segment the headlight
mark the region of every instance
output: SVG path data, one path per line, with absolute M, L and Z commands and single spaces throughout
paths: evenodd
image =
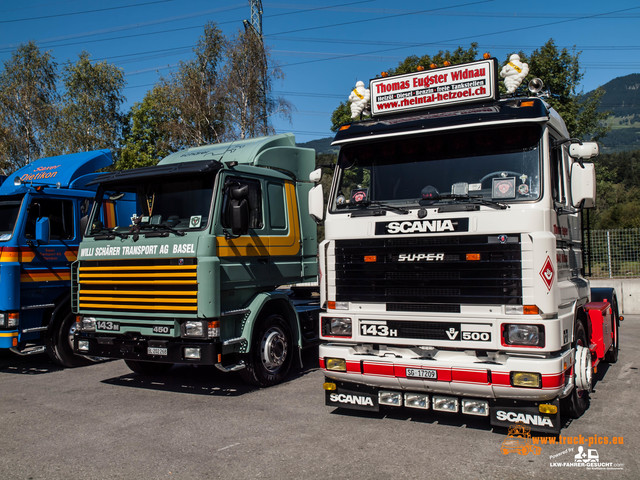
M 544 326 L 540 325 L 510 324 L 505 324 L 503 327 L 503 341 L 505 345 L 523 346 L 544 347 L 545 343 L 544 330 Z
M 352 322 L 351 318 L 343 317 L 322 317 L 321 330 L 323 336 L 331 336 L 352 337 Z
M 82 316 L 77 316 L 76 319 L 76 327 L 77 331 L 84 332 L 95 332 L 96 328 L 96 320 L 94 317 Z
M 182 337 L 192 337 L 203 338 L 208 332 L 208 323 L 201 321 L 185 321 L 182 326 Z

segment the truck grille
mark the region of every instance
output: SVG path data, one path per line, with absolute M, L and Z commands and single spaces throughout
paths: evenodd
M 113 311 L 163 314 L 197 314 L 197 264 L 195 258 L 182 259 L 124 260 L 80 261 L 77 271 L 77 283 L 79 287 L 73 298 L 80 311 Z
M 522 284 L 520 235 L 493 236 L 481 235 L 455 237 L 445 236 L 414 238 L 389 238 L 335 241 L 336 267 L 336 301 L 377 302 L 386 302 L 388 311 L 406 311 L 459 312 L 462 304 L 490 305 L 511 304 L 522 304 Z

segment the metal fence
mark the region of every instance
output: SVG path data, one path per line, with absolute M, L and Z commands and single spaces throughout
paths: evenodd
M 640 277 L 640 229 L 596 230 L 591 230 L 590 244 L 584 245 L 591 250 L 591 278 L 621 278 Z M 590 268 L 585 264 L 587 273 Z

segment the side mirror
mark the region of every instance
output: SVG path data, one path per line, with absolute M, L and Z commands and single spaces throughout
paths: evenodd
M 35 228 L 36 244 L 46 244 L 50 243 L 50 223 L 48 217 L 39 217 L 36 222 Z
M 323 169 L 319 168 L 310 173 L 309 178 L 310 182 L 316 183 L 320 182 L 322 175 L 322 170 Z
M 581 165 L 575 161 L 571 167 L 570 179 L 571 181 L 571 195 L 572 205 L 577 208 L 593 208 L 595 205 L 596 191 L 596 183 L 595 168 L 593 163 L 585 163 Z
M 569 155 L 573 158 L 586 160 L 595 157 L 599 155 L 599 147 L 597 142 L 585 142 L 581 143 L 572 143 L 569 148 Z
M 232 233 L 237 236 L 248 234 L 249 222 L 249 204 L 247 199 L 249 190 L 248 185 L 238 185 L 230 187 L 230 221 Z

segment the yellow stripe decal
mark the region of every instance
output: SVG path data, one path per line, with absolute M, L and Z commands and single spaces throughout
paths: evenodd
M 144 302 L 185 303 L 190 303 L 194 304 L 198 302 L 196 298 L 178 298 L 164 297 L 148 298 L 126 297 L 99 297 L 80 295 L 80 302 L 87 301 L 95 301 L 99 302 L 102 301 L 125 302 Z
M 124 281 L 112 280 L 108 282 L 111 284 L 150 284 L 148 283 L 155 284 L 197 284 L 197 280 L 158 280 Z M 81 284 L 103 284 L 106 283 L 102 280 L 84 280 Z
M 20 278 L 20 282 L 33 282 L 56 281 L 68 281 L 71 279 L 71 275 L 69 271 L 65 272 L 25 272 L 21 273 Z
M 95 267 L 81 266 L 79 269 L 80 273 L 91 271 L 99 271 L 103 272 L 107 270 L 111 271 L 124 270 L 137 270 L 141 271 L 160 270 L 196 270 L 198 265 L 186 265 L 182 266 L 178 265 L 165 265 L 143 266 L 133 265 L 131 266 L 121 266 L 99 267 Z
M 291 182 L 285 182 L 285 189 L 288 211 L 289 234 L 285 236 L 276 236 L 254 237 L 248 235 L 232 239 L 227 239 L 223 236 L 216 237 L 219 257 L 258 256 L 286 256 L 297 255 L 300 250 L 300 234 L 298 208 L 294 184 Z
M 142 275 L 148 278 L 165 278 L 170 275 L 172 277 L 181 277 L 196 278 L 196 272 L 172 272 L 171 274 L 161 273 L 146 273 Z M 114 277 L 114 275 L 109 273 L 84 273 L 80 272 L 79 279 L 92 278 L 106 278 L 110 279 Z M 140 277 L 142 274 L 138 273 L 119 273 L 116 278 L 131 278 Z
M 192 311 L 197 311 L 197 306 L 187 306 L 165 305 L 113 305 L 108 305 L 109 309 L 114 310 L 122 309 L 143 310 L 169 310 Z M 79 303 L 80 308 L 105 308 L 105 304 Z
M 81 292 L 82 294 L 101 295 L 112 295 L 115 293 L 126 295 L 142 295 L 151 296 L 174 295 L 193 296 L 197 295 L 197 290 L 191 291 L 180 291 L 155 291 L 133 290 L 92 290 L 83 288 Z
M 18 336 L 18 332 L 0 332 L 0 337 L 5 338 L 19 337 Z

